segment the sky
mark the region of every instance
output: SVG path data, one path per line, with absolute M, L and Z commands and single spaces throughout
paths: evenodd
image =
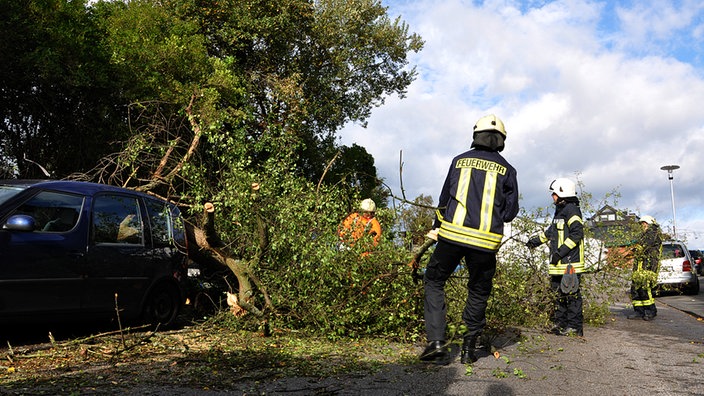
M 408 57 L 418 74 L 404 98 L 388 97 L 384 105 L 374 110 L 366 128 L 358 124 L 347 125 L 341 132 L 341 144 L 362 146 L 374 157 L 377 170 L 394 195 L 412 200 L 421 194 L 433 196 L 435 205 L 452 158 L 470 148 L 473 124 L 484 115 L 495 114 L 505 122 L 507 136 L 503 156 L 517 169 L 522 208 L 528 210 L 549 207 L 552 202 L 548 188 L 551 181 L 562 176 L 578 181 L 597 203 L 617 192 L 616 208 L 656 218 L 665 231 L 672 232 L 673 218 L 678 238 L 686 240 L 690 249 L 704 249 L 704 193 L 700 170 L 704 155 L 704 2 L 696 0 L 589 1 L 585 0 L 539 1 L 381 0 L 391 18 L 399 17 L 426 42 L 423 50 Z M 670 182 L 664 165 L 679 165 Z M 403 162 L 403 192 L 400 181 L 400 158 Z

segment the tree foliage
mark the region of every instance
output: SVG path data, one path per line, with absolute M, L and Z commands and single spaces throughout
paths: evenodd
M 378 1 L 238 1 L 206 2 L 177 0 L 161 2 L 143 1 L 103 2 L 95 6 L 112 55 L 111 63 L 122 70 L 125 97 L 131 100 L 129 119 L 132 132 L 122 151 L 106 157 L 87 177 L 152 192 L 176 200 L 199 213 L 205 202 L 213 202 L 217 211 L 215 227 L 221 241 L 214 251 L 226 251 L 236 273 L 260 281 L 246 302 L 263 307 L 261 287 L 267 287 L 271 300 L 268 322 L 314 328 L 326 315 L 335 334 L 359 334 L 378 330 L 377 314 L 371 312 L 383 302 L 359 308 L 359 297 L 336 301 L 346 287 L 350 296 L 371 292 L 370 299 L 381 294 L 394 297 L 400 274 L 408 271 L 389 239 L 375 256 L 380 265 L 358 262 L 359 256 L 339 254 L 336 248 L 338 224 L 359 197 L 373 196 L 382 208 L 386 195 L 380 188 L 373 159 L 362 146 L 336 147 L 334 134 L 345 122 L 364 122 L 372 107 L 382 104 L 386 94 L 402 95 L 416 73 L 406 67 L 406 53 L 420 49 L 421 41 L 400 20 L 390 21 Z M 330 315 L 332 308 L 348 312 L 339 318 Z M 394 218 L 387 217 L 384 225 L 391 231 Z M 351 269 L 362 265 L 365 271 Z
M 413 246 L 423 244 L 426 235 L 433 225 L 435 214 L 432 196 L 421 195 L 415 198 L 411 204 L 405 204 L 399 207 L 399 222 L 402 228 L 407 233 L 406 237 Z
M 126 137 L 125 104 L 117 84 L 117 71 L 109 62 L 109 51 L 102 40 L 104 32 L 100 30 L 95 15 L 87 9 L 85 1 L 50 0 L 46 1 L 3 1 L 0 10 L 0 52 L 4 55 L 0 66 L 0 100 L 4 104 L 0 109 L 0 159 L 3 163 L 4 177 L 47 177 L 32 161 L 44 166 L 54 177 L 62 177 L 71 172 L 90 169 L 105 154 L 120 147 L 111 144 Z

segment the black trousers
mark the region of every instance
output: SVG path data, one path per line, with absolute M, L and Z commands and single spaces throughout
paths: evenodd
M 648 316 L 649 317 L 655 317 L 657 314 L 657 310 L 651 288 L 645 287 L 638 287 L 632 283 L 630 291 L 631 298 L 636 314 L 642 317 Z
M 562 275 L 551 275 L 551 288 L 555 294 L 555 309 L 553 315 L 553 321 L 554 325 L 564 329 L 569 327 L 578 330 L 583 330 L 583 302 L 580 288 L 577 292 L 569 294 L 563 293 L 560 289 L 560 284 L 562 279 Z M 581 273 L 577 275 L 581 284 Z
M 468 329 L 467 335 L 480 335 L 486 324 L 486 312 L 487 302 L 492 289 L 493 276 L 496 270 L 496 253 L 483 251 L 453 244 L 439 240 L 427 266 L 424 278 L 425 297 L 424 302 L 424 314 L 427 337 L 428 341 L 445 341 L 445 335 L 447 307 L 445 300 L 445 292 L 444 288 L 447 280 L 456 269 L 462 258 L 465 260 L 469 274 L 469 279 L 467 283 L 468 294 L 462 317 L 464 322 Z

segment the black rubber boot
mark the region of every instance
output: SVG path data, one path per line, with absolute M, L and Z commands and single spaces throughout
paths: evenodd
M 576 329 L 571 327 L 567 327 L 567 328 L 560 332 L 560 335 L 565 336 L 576 336 L 583 337 L 583 330 L 581 329 Z
M 424 350 L 418 358 L 422 361 L 431 361 L 444 358 L 447 353 L 447 349 L 445 341 L 430 341 Z
M 479 359 L 476 356 L 475 351 L 478 337 L 475 335 L 473 336 L 465 336 L 463 342 L 461 352 L 461 356 L 460 360 L 462 364 L 470 364 L 475 362 Z

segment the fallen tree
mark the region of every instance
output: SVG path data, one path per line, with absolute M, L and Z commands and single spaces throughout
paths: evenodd
M 108 137 L 123 143 L 120 152 L 105 156 L 95 169 L 75 177 L 130 188 L 159 196 L 179 205 L 187 220 L 189 255 L 198 265 L 226 269 L 236 276 L 236 306 L 261 321 L 274 318 L 286 326 L 320 328 L 319 324 L 343 332 L 351 321 L 361 331 L 371 331 L 370 322 L 390 323 L 375 316 L 382 311 L 376 304 L 365 306 L 362 314 L 354 304 L 358 287 L 378 278 L 364 290 L 372 290 L 379 284 L 388 288 L 385 295 L 399 296 L 377 271 L 389 273 L 388 269 L 366 263 L 349 280 L 337 271 L 352 272 L 357 263 L 346 263 L 336 256 L 334 228 L 342 215 L 349 211 L 361 194 L 372 195 L 381 191 L 372 157 L 358 145 L 345 151 L 336 140 L 339 129 L 351 122 L 365 123 L 373 108 L 394 94 L 402 97 L 417 74 L 408 64 L 407 54 L 421 50 L 423 42 L 400 18 L 390 19 L 381 3 L 368 1 L 334 2 L 285 1 L 281 2 L 221 2 L 198 5 L 177 0 L 165 2 L 98 2 L 95 6 L 96 22 L 116 78 L 121 82 L 119 94 L 131 101 L 125 118 L 126 134 Z M 345 305 L 345 317 L 331 308 Z M 329 166 L 337 152 L 342 152 L 334 166 Z M 351 295 L 340 303 L 341 290 Z M 400 260 L 381 258 L 385 264 Z M 378 194 L 375 198 L 384 199 L 389 194 Z
M 271 308 L 271 301 L 265 287 L 255 273 L 254 269 L 262 258 L 259 254 L 249 260 L 234 257 L 226 251 L 225 247 L 215 231 L 215 206 L 209 202 L 204 205 L 204 215 L 200 228 L 191 222 L 186 221 L 186 228 L 188 243 L 188 253 L 190 258 L 200 265 L 205 266 L 224 266 L 230 269 L 237 279 L 237 297 L 233 302 L 232 297 L 228 302 L 233 312 L 237 315 L 246 312 L 250 312 L 259 318 L 263 318 L 267 309 Z M 264 251 L 267 243 L 265 223 L 259 220 L 260 228 L 259 252 Z M 264 306 L 259 309 L 254 302 L 254 285 L 264 298 Z M 256 191 L 255 186 L 252 191 Z
M 155 139 L 160 135 L 154 130 L 167 131 L 165 119 L 160 122 L 155 120 L 158 112 L 152 113 L 153 121 L 148 123 L 151 127 L 143 133 L 134 135 L 121 152 L 105 157 L 98 166 L 88 173 L 71 175 L 72 179 L 87 180 L 116 185 L 148 193 L 173 202 L 166 194 L 162 195 L 157 191 L 175 191 L 174 184 L 180 173 L 198 150 L 202 135 L 202 129 L 193 112 L 193 104 L 197 96 L 193 94 L 189 105 L 185 110 L 193 133 L 189 144 L 184 145 L 180 137 L 159 142 Z M 226 267 L 235 275 L 237 281 L 235 298 L 230 297 L 228 301 L 234 313 L 241 315 L 248 312 L 263 320 L 266 312 L 271 308 L 271 300 L 265 287 L 255 273 L 254 268 L 258 267 L 268 243 L 266 223 L 259 213 L 252 214 L 257 220 L 257 247 L 253 256 L 247 259 L 236 256 L 223 242 L 216 229 L 216 206 L 211 202 L 206 202 L 203 206 L 203 216 L 183 219 L 188 243 L 188 257 L 201 267 L 211 268 Z M 256 202 L 259 189 L 259 183 L 251 183 L 251 200 Z M 137 170 L 154 169 L 148 177 L 134 178 Z M 255 288 L 262 296 L 263 304 L 258 307 L 255 301 Z M 192 207 L 192 204 L 185 202 L 174 202 L 183 207 Z M 154 157 L 153 152 L 163 152 L 160 158 Z M 160 151 L 153 148 L 160 146 L 164 149 Z M 162 124 L 161 128 L 153 127 Z

